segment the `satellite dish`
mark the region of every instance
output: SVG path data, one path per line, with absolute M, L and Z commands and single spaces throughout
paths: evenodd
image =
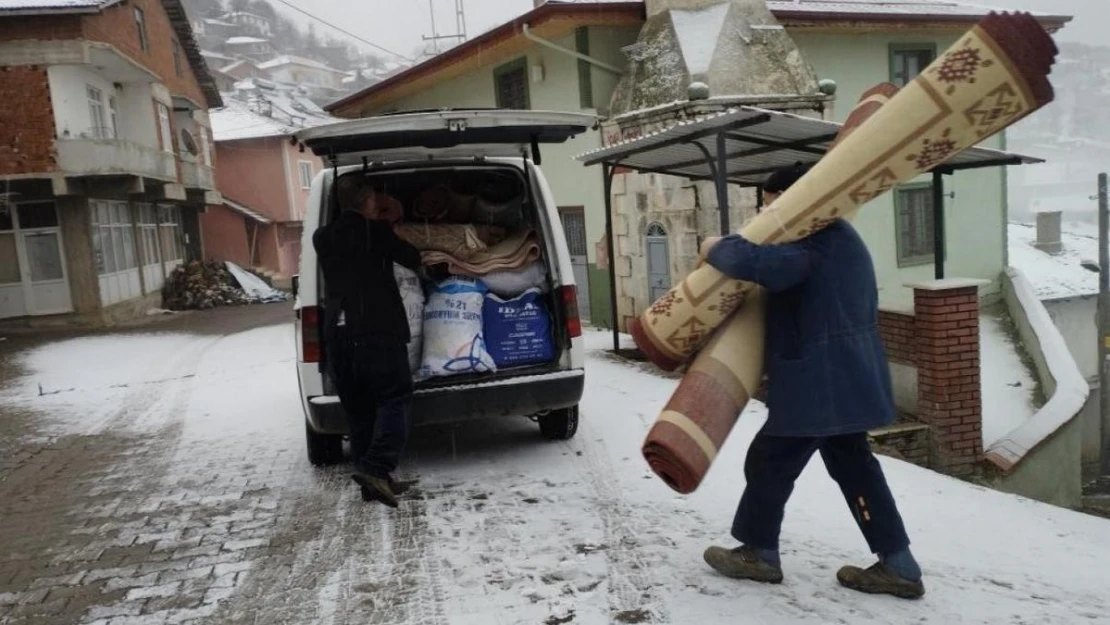
M 181 129 L 182 140 L 185 148 L 191 155 L 196 156 L 199 152 L 199 148 L 196 140 L 192 133 L 187 129 Z

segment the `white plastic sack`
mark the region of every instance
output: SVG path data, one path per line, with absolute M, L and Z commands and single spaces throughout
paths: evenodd
M 503 298 L 514 298 L 531 289 L 540 289 L 542 293 L 547 291 L 546 270 L 542 261 L 538 261 L 522 269 L 517 270 L 497 271 L 484 275 L 481 279 L 489 291 Z
M 423 317 L 425 302 L 425 298 L 420 278 L 417 273 L 399 264 L 394 264 L 394 275 L 401 295 L 407 318 L 410 332 L 410 341 L 408 345 L 408 351 L 410 370 L 415 373 L 421 367 L 423 343 Z
M 225 265 L 247 296 L 252 302 L 276 302 L 287 301 L 287 295 L 281 291 L 273 288 L 257 276 L 241 268 L 237 265 L 229 261 L 225 261 Z
M 486 347 L 483 335 L 482 310 L 486 288 L 479 282 L 469 278 L 453 277 L 438 284 L 427 299 L 424 309 L 423 344 L 423 356 L 422 365 L 416 377 L 420 379 L 469 373 L 495 372 L 496 366 Z

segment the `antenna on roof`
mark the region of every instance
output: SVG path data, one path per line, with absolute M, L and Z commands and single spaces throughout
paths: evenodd
M 445 39 L 454 39 L 458 45 L 465 42 L 467 38 L 464 0 L 454 0 L 455 4 L 456 22 L 456 33 L 449 35 L 439 35 L 437 31 L 435 19 L 435 0 L 429 0 L 429 8 L 432 30 L 432 36 L 422 36 L 424 41 L 431 41 L 434 53 L 437 54 L 440 52 L 439 45 L 439 41 Z

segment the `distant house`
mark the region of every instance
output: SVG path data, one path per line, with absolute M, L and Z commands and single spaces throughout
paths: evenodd
M 290 55 L 283 55 L 257 65 L 259 68 L 268 72 L 273 80 L 289 84 L 308 85 L 323 87 L 331 89 L 340 89 L 342 85 L 342 79 L 346 77 L 346 72 L 333 68 L 323 63 L 306 58 Z
M 273 33 L 272 23 L 269 19 L 263 16 L 248 12 L 234 12 L 224 16 L 224 21 L 230 22 L 241 29 L 241 30 L 260 37 L 270 37 Z
M 318 157 L 297 150 L 289 141 L 290 134 L 301 128 L 336 121 L 309 100 L 273 89 L 257 88 L 251 92 L 228 98 L 225 107 L 211 112 L 217 157 L 222 163 L 216 182 L 224 198 L 222 205 L 210 207 L 201 220 L 207 258 L 232 261 L 271 276 L 280 284 L 287 284 L 299 265 L 302 233 L 301 225 L 306 207 L 308 187 L 323 165 Z
M 267 39 L 249 36 L 234 36 L 225 40 L 223 46 L 224 52 L 234 58 L 245 58 L 257 61 L 273 57 L 275 50 L 273 44 Z
M 219 71 L 238 80 L 242 80 L 250 78 L 263 78 L 268 79 L 271 77 L 269 73 L 250 60 L 243 59 L 232 63 L 219 68 Z
M 104 323 L 158 306 L 164 278 L 180 263 L 203 255 L 198 219 L 207 204 L 218 203 L 208 108 L 221 106 L 221 98 L 195 40 L 180 0 L 69 0 L 20 0 L 14 15 L 4 15 L 12 3 L 0 3 L 0 93 L 7 94 L 0 103 L 0 186 L 6 193 L 0 208 L 0 318 L 73 315 L 91 324 Z

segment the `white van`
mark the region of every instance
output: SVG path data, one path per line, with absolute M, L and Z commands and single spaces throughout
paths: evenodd
M 543 365 L 500 369 L 496 372 L 432 378 L 416 383 L 411 412 L 414 424 L 446 422 L 505 416 L 534 417 L 543 435 L 556 441 L 572 438 L 578 427 L 578 405 L 584 388 L 584 358 L 575 279 L 558 208 L 540 168 L 542 144 L 561 143 L 594 127 L 597 119 L 583 114 L 500 110 L 453 110 L 387 115 L 301 130 L 294 140 L 323 159 L 326 167 L 313 181 L 304 222 L 301 268 L 294 284 L 296 299 L 297 372 L 305 415 L 308 456 L 313 465 L 340 462 L 342 437 L 347 433 L 346 423 L 326 361 L 328 349 L 323 343 L 323 280 L 312 243 L 313 232 L 339 215 L 333 191 L 336 176 L 364 176 L 388 188 L 404 207 L 406 222 L 418 222 L 411 199 L 423 188 L 447 178 L 476 185 L 491 177 L 519 182 L 518 225 L 536 231 L 546 272 L 546 303 L 552 319 L 555 360 Z

